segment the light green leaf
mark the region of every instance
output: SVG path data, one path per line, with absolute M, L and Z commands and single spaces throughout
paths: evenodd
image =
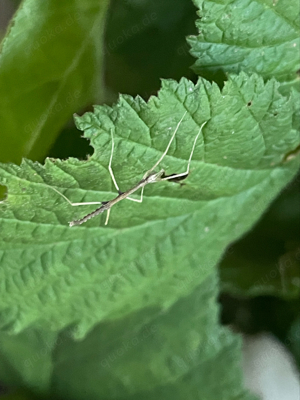
M 22 157 L 41 158 L 55 139 L 59 131 L 76 110 L 95 100 L 99 101 L 102 89 L 102 41 L 107 0 L 73 0 L 66 2 L 55 0 L 44 1 L 24 0 L 14 18 L 2 43 L 0 57 L 0 156 L 2 161 L 20 162 Z
M 221 1 L 211 0 L 195 0 L 195 5 L 199 8 L 197 26 L 199 30 L 199 35 L 190 37 L 188 41 L 192 47 L 191 52 L 197 59 L 193 67 L 196 72 L 207 70 L 216 72 L 221 69 L 225 72 L 239 73 L 241 71 L 252 73 L 256 72 L 265 78 L 275 77 L 282 82 L 289 82 L 299 88 L 299 78 L 296 74 L 300 67 L 299 53 L 300 41 L 300 21 L 299 14 L 300 6 L 298 0 L 225 0 Z
M 1 206 L 0 284 L 1 327 L 16 333 L 38 321 L 55 330 L 63 328 L 72 323 L 77 324 L 76 336 L 81 337 L 98 322 L 116 319 L 148 307 L 156 307 L 165 311 L 180 298 L 189 294 L 211 274 L 225 248 L 253 225 L 279 191 L 294 175 L 299 165 L 299 155 L 285 158 L 299 143 L 298 131 L 293 127 L 293 103 L 278 93 L 276 82 L 272 80 L 265 85 L 260 77 L 242 75 L 229 81 L 221 92 L 216 85 L 200 79 L 196 86 L 184 79 L 179 84 L 173 81 L 165 81 L 157 99 L 153 97 L 147 102 L 124 95 L 114 107 L 96 106 L 94 112 L 77 118 L 77 123 L 95 148 L 95 154 L 87 161 L 81 162 L 75 159 L 64 161 L 47 159 L 45 166 L 25 160 L 20 167 L 11 164 L 1 165 L 0 182 L 8 187 L 8 198 Z M 71 207 L 50 185 L 62 192 L 73 202 L 104 201 L 114 198 L 116 193 L 107 169 L 111 150 L 111 128 L 115 136 L 115 150 L 113 160 L 113 169 L 121 190 L 131 188 L 159 158 L 166 147 L 172 133 L 186 110 L 187 112 L 168 154 L 161 164 L 168 174 L 185 171 L 194 138 L 203 122 L 208 121 L 197 143 L 189 176 L 182 185 L 170 181 L 146 186 L 144 202 L 140 204 L 124 200 L 112 208 L 109 226 L 104 226 L 104 214 L 79 227 L 69 228 L 68 221 L 76 219 L 93 210 L 95 206 Z

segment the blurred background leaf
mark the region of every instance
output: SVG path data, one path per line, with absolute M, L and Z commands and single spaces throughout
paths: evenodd
M 36 2 L 32 0 L 27 0 L 21 3 L 12 20 L 2 43 L 0 57 L 0 131 L 0 161 L 20 163 L 22 157 L 42 160 L 62 128 L 75 112 L 92 102 L 101 102 L 103 90 L 103 42 L 104 24 L 108 1 L 76 1 L 62 2 L 58 0 L 51 0 L 47 2 Z
M 300 243 L 299 239 L 300 211 L 299 207 L 300 201 L 299 182 L 300 176 L 298 175 L 282 192 L 254 229 L 234 245 L 228 248 L 222 261 L 220 268 L 223 291 L 228 293 L 251 296 L 267 295 L 278 296 L 285 299 L 298 299 L 300 292 Z

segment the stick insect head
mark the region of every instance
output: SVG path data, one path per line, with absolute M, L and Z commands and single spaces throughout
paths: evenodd
M 145 179 L 146 182 L 149 183 L 154 183 L 159 182 L 162 178 L 164 176 L 165 172 L 162 168 L 159 172 L 155 173 L 150 173 Z

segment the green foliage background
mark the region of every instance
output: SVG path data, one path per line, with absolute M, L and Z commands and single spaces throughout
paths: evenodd
M 2 43 L 0 58 L 0 152 L 1 161 L 0 182 L 8 188 L 7 198 L 0 206 L 0 380 L 7 386 L 24 388 L 25 395 L 70 398 L 169 399 L 251 399 L 242 384 L 239 338 L 221 325 L 218 298 L 221 288 L 222 320 L 248 333 L 267 328 L 288 345 L 299 362 L 296 343 L 299 336 L 300 247 L 297 233 L 300 220 L 297 170 L 299 162 L 299 5 L 297 1 L 195 1 L 199 17 L 195 25 L 196 6 L 186 1 L 143 2 L 71 1 L 67 3 L 51 0 L 47 4 L 26 0 L 19 7 Z M 104 227 L 104 215 L 71 230 L 67 223 L 94 208 L 71 208 L 51 187 L 57 188 L 73 201 L 95 201 L 113 198 L 115 193 L 107 168 L 111 147 L 110 132 L 112 128 L 116 139 L 113 167 L 122 190 L 131 187 L 160 156 L 166 147 L 169 136 L 186 110 L 187 114 L 162 165 L 168 173 L 184 171 L 193 139 L 203 121 L 208 121 L 197 143 L 190 175 L 183 185 L 167 182 L 146 187 L 144 203 L 123 202 L 113 208 L 109 227 Z M 93 112 L 83 113 L 99 102 L 114 105 L 96 106 Z M 75 118 L 77 129 L 71 119 L 74 111 L 83 116 Z M 7 162 L 20 163 L 22 157 L 31 158 L 18 166 Z M 277 199 L 265 214 L 266 209 L 278 194 Z M 116 101 L 118 92 L 127 93 Z M 91 143 L 80 138 L 81 132 Z M 41 165 L 46 154 L 50 157 Z

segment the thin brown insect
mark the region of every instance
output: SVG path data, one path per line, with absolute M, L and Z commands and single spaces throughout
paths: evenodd
M 102 205 L 94 211 L 84 216 L 80 219 L 69 222 L 70 227 L 83 224 L 83 223 L 105 211 L 107 211 L 105 225 L 109 224 L 108 223 L 111 208 L 120 201 L 126 199 L 141 203 L 143 200 L 143 195 L 145 186 L 151 183 L 155 183 L 168 180 L 175 180 L 179 178 L 184 178 L 188 176 L 190 168 L 190 165 L 195 148 L 197 140 L 203 128 L 207 121 L 202 124 L 194 140 L 188 163 L 186 172 L 166 176 L 163 169 L 156 173 L 153 171 L 161 162 L 167 153 L 178 130 L 187 112 L 187 110 L 178 123 L 166 148 L 162 155 L 152 168 L 146 172 L 140 181 L 130 189 L 124 192 L 121 192 L 115 178 L 112 168 L 112 161 L 114 149 L 114 140 L 112 131 L 111 130 L 112 142 L 112 149 L 108 168 L 113 182 L 119 194 L 113 200 L 102 202 L 95 202 L 73 203 L 65 196 L 52 186 L 51 188 L 61 195 L 71 206 L 87 205 L 100 204 Z M 130 195 L 140 189 L 142 189 L 140 199 L 131 198 Z

